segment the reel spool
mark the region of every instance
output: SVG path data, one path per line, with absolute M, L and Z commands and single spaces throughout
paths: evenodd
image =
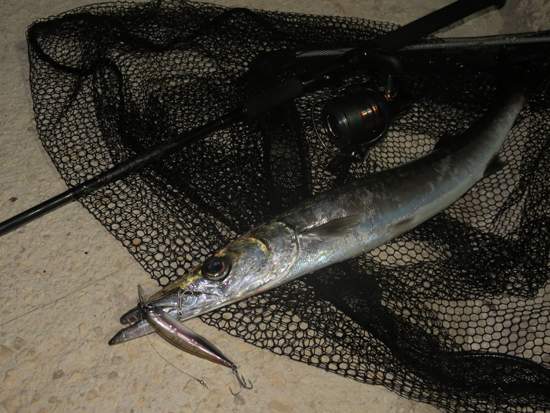
M 391 119 L 396 115 L 404 111 L 411 103 L 410 98 L 401 93 L 397 94 L 392 76 L 388 76 L 385 89 L 376 88 L 372 83 L 366 83 L 348 86 L 341 91 L 339 96 L 334 98 L 326 103 L 321 112 L 321 123 L 328 139 L 334 148 L 330 148 L 325 144 L 314 123 L 315 131 L 319 140 L 326 149 L 335 155 L 334 159 L 329 163 L 327 170 L 332 173 L 336 173 L 342 166 L 351 162 L 361 162 L 364 158 L 368 149 L 383 139 L 388 132 Z
M 346 96 L 338 97 L 328 102 L 322 110 L 321 117 L 324 128 L 331 142 L 337 147 L 349 153 L 353 157 L 359 146 L 363 150 L 375 144 L 384 137 L 388 130 L 390 117 L 390 110 L 385 98 L 379 92 L 364 86 L 360 86 Z

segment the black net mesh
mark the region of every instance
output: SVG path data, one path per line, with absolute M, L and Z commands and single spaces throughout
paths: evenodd
M 431 403 L 449 411 L 541 411 L 550 409 L 550 287 L 549 280 L 550 176 L 548 80 L 544 79 L 521 116 L 500 153 L 507 166 L 482 181 L 445 212 L 377 250 L 202 317 L 204 321 L 257 346 L 365 383 L 381 384 L 406 397 Z M 170 0 L 141 4 L 122 3 L 92 5 L 35 23 L 28 32 L 32 91 L 39 136 L 66 183 L 72 187 L 118 163 L 233 109 L 240 100 L 319 63 L 317 59 L 296 58 L 296 51 L 350 47 L 364 44 L 395 26 L 362 20 L 231 9 L 183 1 Z M 333 156 L 324 149 L 313 129 L 323 103 L 337 93 L 327 87 L 252 122 L 240 123 L 212 135 L 84 198 L 83 203 L 161 285 L 166 285 L 237 236 L 303 198 L 364 175 L 401 164 L 431 151 L 439 137 L 464 131 L 496 98 L 501 74 L 549 64 L 544 45 L 534 49 L 528 46 L 402 52 L 406 69 L 399 82 L 414 97 L 412 107 L 393 121 L 386 139 L 368 152 L 365 160 L 330 174 L 326 169 Z M 377 78 L 376 68 L 355 72 L 342 80 L 345 84 Z

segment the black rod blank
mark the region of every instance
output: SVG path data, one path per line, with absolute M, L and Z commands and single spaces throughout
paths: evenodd
M 500 8 L 505 5 L 506 0 L 459 0 L 416 20 L 386 34 L 377 39 L 375 43 L 378 47 L 388 52 L 395 52 L 408 45 L 414 42 L 409 39 L 419 40 L 462 19 L 489 7 L 494 6 Z
M 0 237 L 44 215 L 84 196 L 103 186 L 122 178 L 163 157 L 181 150 L 184 146 L 205 136 L 240 121 L 253 119 L 314 89 L 328 77 L 344 72 L 354 65 L 370 58 L 367 48 L 354 49 L 312 74 L 294 77 L 260 94 L 246 99 L 240 104 L 238 109 L 155 148 L 151 151 L 137 156 L 119 164 L 91 179 L 64 192 L 5 221 L 0 224 Z M 374 46 L 387 52 L 394 52 L 472 14 L 492 6 L 503 6 L 506 0 L 459 0 L 447 6 L 386 34 L 381 36 L 374 42 Z
M 155 148 L 151 151 L 137 156 L 112 167 L 106 171 L 64 192 L 5 221 L 0 224 L 0 237 L 48 213 L 85 196 L 100 187 L 120 179 L 165 156 L 176 152 L 186 145 L 239 120 L 244 116 L 244 110 L 237 110 L 206 124 Z

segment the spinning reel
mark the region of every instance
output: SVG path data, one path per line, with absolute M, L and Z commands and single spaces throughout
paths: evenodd
M 336 155 L 327 168 L 330 172 L 334 173 L 345 163 L 362 161 L 368 149 L 384 138 L 388 131 L 391 119 L 411 105 L 404 97 L 404 93 L 398 93 L 395 87 L 392 76 L 388 74 L 385 88 L 379 88 L 372 82 L 350 85 L 340 90 L 339 96 L 327 102 L 321 112 L 321 122 L 328 140 L 335 148 L 330 148 L 325 143 L 327 139 L 323 139 L 314 123 L 314 128 L 318 138 L 326 149 Z

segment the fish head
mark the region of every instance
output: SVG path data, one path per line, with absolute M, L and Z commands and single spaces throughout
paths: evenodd
M 149 298 L 151 304 L 164 308 L 164 311 L 171 313 L 182 321 L 205 313 L 272 288 L 285 281 L 298 255 L 298 244 L 294 229 L 285 223 L 276 221 L 261 225 L 238 238 L 177 280 L 165 287 Z

